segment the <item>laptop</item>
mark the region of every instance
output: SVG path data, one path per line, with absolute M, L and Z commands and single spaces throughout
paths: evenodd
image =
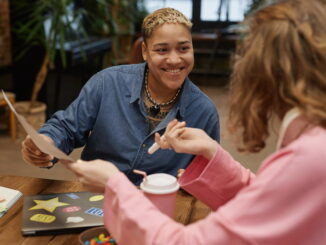
M 23 211 L 21 232 L 23 236 L 46 235 L 74 233 L 78 233 L 84 230 L 92 227 L 103 226 L 103 208 L 102 210 L 104 196 L 101 194 L 89 192 L 71 192 L 69 193 L 62 193 L 46 194 L 27 196 L 24 197 Z

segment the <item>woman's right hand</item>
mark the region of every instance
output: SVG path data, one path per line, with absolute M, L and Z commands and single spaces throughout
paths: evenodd
M 98 159 L 97 160 L 87 161 L 78 160 L 77 162 L 62 162 L 65 166 L 67 168 L 73 172 L 77 176 L 79 181 L 92 192 L 96 192 L 103 193 L 105 190 L 105 186 L 108 180 L 120 171 L 118 169 L 113 163 Z
M 34 143 L 29 135 L 28 135 L 22 143 L 22 157 L 25 162 L 31 165 L 39 167 L 49 167 L 53 165 L 51 161 L 54 157 L 42 152 Z M 49 137 L 45 135 L 41 134 L 39 135 L 45 139 L 48 143 L 54 144 L 53 140 Z
M 177 120 L 173 120 L 173 121 L 169 123 L 164 134 L 164 138 L 163 140 L 157 132 L 155 135 L 155 141 L 159 144 L 162 149 L 166 149 L 173 148 L 176 152 L 181 153 L 186 153 L 196 155 L 201 155 L 210 160 L 213 158 L 216 152 L 218 143 L 207 135 L 202 129 L 193 128 L 185 127 L 186 126 L 185 122 L 178 122 Z

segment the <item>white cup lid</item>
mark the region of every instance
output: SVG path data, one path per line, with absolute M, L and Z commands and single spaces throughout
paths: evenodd
M 144 192 L 154 194 L 167 194 L 172 193 L 178 190 L 179 189 L 179 185 L 177 181 L 176 177 L 173 176 L 168 174 L 162 173 L 158 173 L 156 174 L 148 175 L 146 181 L 144 177 L 142 184 L 141 182 L 140 188 L 144 191 Z

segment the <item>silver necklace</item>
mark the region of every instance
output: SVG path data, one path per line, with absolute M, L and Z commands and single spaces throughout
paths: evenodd
M 148 68 L 145 75 L 145 87 L 146 95 L 149 100 L 149 101 L 154 105 L 149 108 L 150 112 L 153 116 L 156 116 L 160 111 L 160 107 L 164 107 L 169 105 L 173 103 L 175 101 L 179 94 L 181 90 L 181 88 L 179 88 L 177 92 L 173 98 L 169 101 L 165 103 L 157 103 L 151 96 L 148 89 Z

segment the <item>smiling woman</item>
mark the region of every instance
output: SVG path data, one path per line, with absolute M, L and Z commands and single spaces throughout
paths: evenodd
M 151 37 L 145 40 L 143 44 L 143 52 L 144 60 L 148 62 L 149 71 L 147 71 L 148 77 L 147 81 L 148 87 L 148 91 L 157 103 L 155 104 L 162 103 L 168 105 L 173 103 L 167 103 L 175 100 L 185 79 L 193 68 L 194 62 L 193 50 L 190 31 L 182 25 L 178 24 L 166 24 L 157 28 Z
M 179 169 L 187 167 L 194 155 L 180 154 L 170 151 L 159 151 L 152 155 L 147 154 L 148 149 L 154 142 L 154 136 L 156 132 L 163 133 L 168 123 L 175 118 L 184 121 L 190 126 L 202 129 L 214 139 L 219 140 L 219 118 L 214 104 L 202 91 L 189 80 L 188 76 L 194 65 L 191 31 L 192 23 L 180 12 L 171 8 L 165 8 L 156 11 L 146 17 L 143 23 L 143 33 L 142 54 L 145 62 L 141 64 L 125 65 L 111 67 L 97 73 L 84 86 L 79 96 L 66 110 L 56 112 L 48 122 L 38 131 L 46 137 L 50 137 L 56 146 L 66 153 L 70 153 L 73 149 L 85 145 L 82 155 L 83 160 L 101 159 L 113 162 L 135 184 L 139 184 L 142 178 L 132 172 L 134 168 L 144 171 L 148 174 L 162 172 L 176 176 Z M 37 166 L 48 166 L 52 156 L 41 154 L 28 137 L 23 145 L 23 153 L 25 161 Z
M 149 114 L 149 119 L 153 128 L 155 127 L 168 113 L 175 103 L 180 93 L 181 88 L 186 78 L 194 67 L 194 55 L 191 32 L 192 23 L 180 12 L 171 8 L 164 8 L 156 11 L 144 19 L 142 30 L 144 40 L 142 47 L 143 58 L 147 63 L 148 67 L 145 78 L 145 106 Z

